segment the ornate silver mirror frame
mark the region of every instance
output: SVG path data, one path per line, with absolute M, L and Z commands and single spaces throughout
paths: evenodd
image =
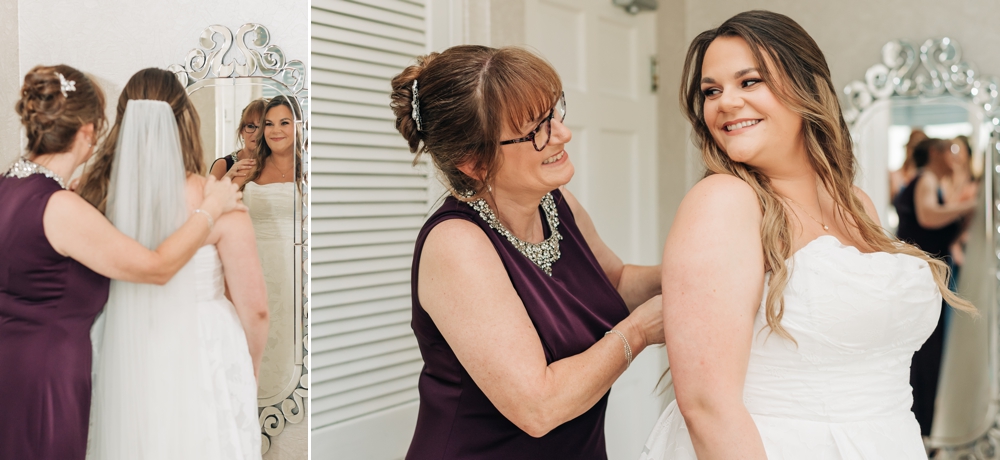
M 259 422 L 262 432 L 262 454 L 270 448 L 272 438 L 283 432 L 286 423 L 300 423 L 306 419 L 306 403 L 308 396 L 308 280 L 308 201 L 309 141 L 308 130 L 308 94 L 305 65 L 299 60 L 286 60 L 284 53 L 279 47 L 270 43 L 270 32 L 261 24 L 245 24 L 234 33 L 226 26 L 212 25 L 205 29 L 199 39 L 200 47 L 191 50 L 182 64 L 171 64 L 167 69 L 175 74 L 190 95 L 206 87 L 232 85 L 250 78 L 253 85 L 263 85 L 298 102 L 302 120 L 296 120 L 296 132 L 302 136 L 302 150 L 301 167 L 294 207 L 294 266 L 299 268 L 294 272 L 293 295 L 294 360 L 292 374 L 282 390 L 275 396 L 258 399 Z
M 959 44 L 950 38 L 927 39 L 918 49 L 905 40 L 891 41 L 881 48 L 882 62 L 869 67 L 864 81 L 854 81 L 845 87 L 844 115 L 857 142 L 867 114 L 881 101 L 906 100 L 920 104 L 936 104 L 945 96 L 957 100 L 970 109 L 972 117 L 980 121 L 989 133 L 989 140 L 983 148 L 983 179 L 980 194 L 981 206 L 973 220 L 966 262 L 959 281 L 959 292 L 977 306 L 982 316 L 974 321 L 967 318 L 963 321 L 980 335 L 978 345 L 988 350 L 974 350 L 984 355 L 975 364 L 987 368 L 981 380 L 982 400 L 968 414 L 974 414 L 963 429 L 941 435 L 936 425 L 929 442 L 931 447 L 939 448 L 935 459 L 1000 459 L 1000 350 L 998 344 L 1000 325 L 998 318 L 1000 283 L 1000 198 L 1000 78 L 979 75 L 972 64 L 964 61 Z M 937 412 L 941 412 L 941 397 L 943 386 L 939 387 Z M 948 370 L 948 363 L 943 360 L 942 379 Z M 946 348 L 956 343 L 949 339 Z M 953 330 L 958 321 L 953 319 Z

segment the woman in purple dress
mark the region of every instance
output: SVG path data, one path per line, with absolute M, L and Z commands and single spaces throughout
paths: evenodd
M 565 146 L 573 135 L 563 123 L 566 105 L 556 70 L 539 57 L 521 49 L 459 46 L 423 57 L 392 80 L 392 101 L 397 127 L 415 153 L 428 152 L 453 193 L 423 227 L 417 239 L 412 270 L 413 327 L 425 364 L 419 379 L 420 404 L 417 425 L 406 459 L 605 459 L 604 418 L 610 387 L 645 347 L 663 342 L 659 267 L 627 266 L 601 241 L 587 213 L 564 187 L 575 173 Z
M 98 210 L 65 187 L 65 180 L 90 157 L 105 125 L 103 91 L 81 72 L 66 65 L 34 67 L 26 76 L 16 108 L 27 133 L 27 154 L 0 176 L 0 283 L 0 383 L 4 395 L 0 400 L 0 459 L 53 460 L 77 460 L 85 457 L 91 394 L 91 325 L 107 300 L 110 278 L 143 283 L 165 284 L 192 257 L 208 235 L 214 221 L 227 211 L 242 207 L 236 187 L 227 180 L 207 183 L 205 201 L 174 234 L 153 252 L 119 232 Z

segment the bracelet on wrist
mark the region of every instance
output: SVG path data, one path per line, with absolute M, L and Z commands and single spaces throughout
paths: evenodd
M 613 329 L 606 332 L 605 335 L 606 336 L 613 333 L 619 337 L 623 343 L 626 359 L 627 364 L 626 369 L 629 367 L 632 361 L 633 357 L 631 348 L 628 342 L 623 333 L 617 330 Z
M 210 233 L 213 230 L 214 226 L 214 220 L 210 214 L 206 211 L 203 210 L 199 208 L 199 209 L 194 210 L 192 214 L 202 214 L 208 219 L 209 229 Z

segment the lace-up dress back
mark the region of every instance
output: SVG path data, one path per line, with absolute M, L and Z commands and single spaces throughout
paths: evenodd
M 45 236 L 42 219 L 49 198 L 62 188 L 52 179 L 37 174 L 21 178 L 0 176 L 0 393 L 0 412 L 4 419 L 0 424 L 0 459 L 77 460 L 84 458 L 91 398 L 91 353 L 90 328 L 108 298 L 109 281 L 74 260 L 59 254 L 52 248 Z
M 809 243 L 792 256 L 790 279 L 784 292 L 785 308 L 781 324 L 799 344 L 768 332 L 763 304 L 758 310 L 743 394 L 744 403 L 756 423 L 769 460 L 816 459 L 926 459 L 918 424 L 910 408 L 913 400 L 908 378 L 911 357 L 935 328 L 942 298 L 927 263 L 910 255 L 881 253 L 862 253 L 827 234 Z M 695 453 L 683 418 L 674 401 L 662 414 L 647 441 L 641 459 L 696 459 Z

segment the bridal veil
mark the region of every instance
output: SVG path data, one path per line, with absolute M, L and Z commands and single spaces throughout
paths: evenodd
M 106 308 L 92 330 L 94 349 L 94 375 L 88 460 L 218 459 L 221 453 L 209 451 L 214 427 L 204 415 L 213 410 L 212 394 L 199 343 L 193 267 L 185 266 L 166 285 L 141 284 L 112 280 Z M 108 195 L 107 216 L 120 231 L 150 249 L 154 249 L 185 222 L 187 215 L 185 188 L 186 178 L 176 120 L 170 105 L 163 101 L 131 100 L 126 107 L 115 152 Z

